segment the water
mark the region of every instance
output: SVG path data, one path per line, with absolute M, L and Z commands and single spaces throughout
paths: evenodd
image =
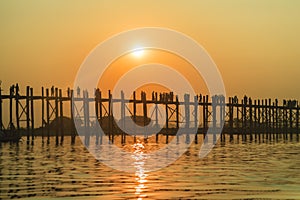
M 198 154 L 201 144 L 194 145 L 175 162 L 169 166 L 160 170 L 152 172 L 145 172 L 137 162 L 137 171 L 133 173 L 128 173 L 111 169 L 95 159 L 86 149 L 77 137 L 75 145 L 70 145 L 70 141 L 67 136 L 63 145 L 55 146 L 54 138 L 51 138 L 50 145 L 42 144 L 41 138 L 37 137 L 34 145 L 27 145 L 25 141 L 18 144 L 1 144 L 0 151 L 0 199 L 20 198 L 37 199 L 49 198 L 64 199 L 300 199 L 300 143 L 291 141 L 263 142 L 243 142 L 236 140 L 232 142 L 218 143 L 207 157 L 199 160 Z M 123 148 L 136 155 L 146 151 L 161 148 L 165 143 L 158 144 L 150 140 L 146 143 L 142 140 L 136 143 L 129 139 Z

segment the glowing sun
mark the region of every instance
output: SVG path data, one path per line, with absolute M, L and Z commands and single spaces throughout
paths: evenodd
M 138 50 L 134 50 L 132 53 L 133 56 L 138 58 L 143 56 L 144 54 L 144 50 L 142 49 L 136 49 Z

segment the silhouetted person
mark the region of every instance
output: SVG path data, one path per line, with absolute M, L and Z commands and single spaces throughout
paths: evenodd
M 94 88 L 94 97 L 97 97 L 97 93 L 98 93 L 96 88 Z
M 15 87 L 15 93 L 18 94 L 19 94 L 19 87 L 18 82 Z
M 172 92 L 170 92 L 171 103 L 172 102 L 173 102 L 174 97 L 174 93 Z
M 80 97 L 80 87 L 78 85 L 77 90 L 77 97 Z
M 238 99 L 236 95 L 233 100 L 236 105 L 238 103 Z
M 297 103 L 296 99 L 295 101 L 294 99 L 292 102 L 292 107 L 296 107 Z
M 98 87 L 95 92 L 95 98 L 100 99 L 100 89 Z
M 14 95 L 15 86 L 13 84 L 10 88 L 10 95 Z
M 51 96 L 54 96 L 55 89 L 53 85 L 51 88 Z
M 285 100 L 283 100 L 283 105 L 286 106 L 287 106 L 287 101 Z
M 68 86 L 67 93 L 67 97 L 70 97 L 71 96 L 71 92 L 69 87 Z
M 248 98 L 245 94 L 244 99 L 244 103 L 245 105 L 248 101 Z

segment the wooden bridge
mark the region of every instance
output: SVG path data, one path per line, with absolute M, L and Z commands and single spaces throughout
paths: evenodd
M 197 142 L 199 134 L 205 136 L 210 129 L 216 132 L 221 132 L 221 139 L 225 141 L 225 134 L 232 140 L 234 135 L 241 136 L 244 140 L 248 139 L 253 140 L 264 138 L 269 139 L 281 137 L 286 139 L 295 137 L 299 140 L 299 105 L 297 100 L 284 100 L 280 105 L 277 99 L 259 99 L 253 100 L 246 96 L 241 100 L 236 97 L 229 97 L 227 103 L 224 96 L 218 96 L 198 95 L 191 98 L 189 94 L 184 95 L 184 100 L 180 102 L 178 97 L 172 93 L 158 93 L 154 92 L 148 96 L 143 91 L 139 98 L 134 91 L 130 99 L 125 99 L 122 91 L 119 98 L 114 98 L 109 90 L 106 98 L 98 88 L 90 97 L 87 91 L 78 91 L 75 97 L 73 90 L 68 89 L 65 96 L 60 88 L 41 88 L 40 95 L 34 95 L 34 91 L 32 87 L 27 86 L 25 95 L 20 95 L 18 83 L 10 87 L 10 93 L 5 95 L 0 91 L 0 125 L 2 131 L 8 131 L 16 130 L 27 136 L 27 142 L 34 141 L 35 136 L 41 136 L 49 141 L 50 136 L 55 136 L 57 144 L 64 141 L 65 136 L 70 136 L 73 144 L 79 128 L 85 132 L 85 142 L 89 143 L 90 137 L 95 136 L 97 143 L 102 140 L 103 134 L 108 135 L 109 139 L 113 142 L 116 135 L 122 135 L 122 142 L 125 142 L 127 133 L 122 131 L 126 124 L 125 119 L 129 117 L 140 126 L 147 126 L 147 132 L 156 131 L 159 127 L 159 132 L 155 133 L 156 141 L 159 134 L 166 136 L 166 143 L 170 135 L 175 135 L 180 128 L 187 134 L 195 132 L 195 142 Z M 122 121 L 117 125 L 114 119 L 113 109 L 117 106 L 120 110 Z M 37 119 L 36 112 L 40 112 L 41 127 L 36 128 L 35 120 Z M 165 119 L 164 124 L 159 124 L 159 116 L 163 107 Z M 8 101 L 8 114 L 4 116 L 3 107 L 4 101 Z M 135 129 L 129 134 L 134 135 L 144 135 L 143 131 Z M 100 132 L 94 125 L 98 121 L 104 132 Z M 8 123 L 5 127 L 3 116 L 7 118 Z M 147 112 L 150 106 L 154 107 L 151 113 Z M 142 115 L 137 115 L 138 111 L 141 111 Z M 149 126 L 150 118 L 152 119 L 149 127 Z

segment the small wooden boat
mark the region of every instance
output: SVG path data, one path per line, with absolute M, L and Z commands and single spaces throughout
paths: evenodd
M 19 133 L 15 130 L 8 130 L 2 131 L 1 129 L 0 134 L 0 142 L 19 142 L 21 138 L 21 134 Z

